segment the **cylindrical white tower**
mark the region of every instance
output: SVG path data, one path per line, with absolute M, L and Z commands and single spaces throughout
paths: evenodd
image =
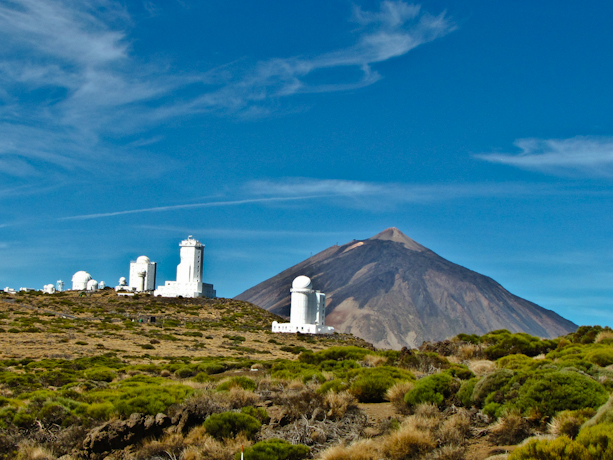
M 138 285 L 137 289 L 139 292 L 143 292 L 145 289 L 145 283 L 146 271 L 141 271 L 137 273 L 138 281 Z
M 303 324 L 307 324 L 309 313 L 309 297 L 312 292 L 311 285 L 311 280 L 306 276 L 303 275 L 296 277 L 292 284 L 292 289 L 290 289 L 291 295 L 290 320 L 290 324 L 296 325 Z
M 180 246 L 180 255 L 181 261 L 177 268 L 177 283 L 202 283 L 203 264 L 202 263 L 203 259 L 204 245 L 190 236 L 185 240 L 181 241 Z

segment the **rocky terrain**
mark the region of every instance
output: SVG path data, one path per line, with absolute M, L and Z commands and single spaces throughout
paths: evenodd
M 289 313 L 291 282 L 297 275 L 307 275 L 313 280 L 313 286 L 327 295 L 326 324 L 334 326 L 338 332 L 350 333 L 373 343 L 376 347 L 398 349 L 404 346 L 417 347 L 424 341 L 442 340 L 460 333 L 482 334 L 495 329 L 505 328 L 515 332 L 524 332 L 542 337 L 554 337 L 574 331 L 577 326 L 553 312 L 512 294 L 492 279 L 446 260 L 408 237 L 395 228 L 390 228 L 368 239 L 331 247 L 238 295 L 236 299 L 248 301 L 278 315 L 287 317 Z

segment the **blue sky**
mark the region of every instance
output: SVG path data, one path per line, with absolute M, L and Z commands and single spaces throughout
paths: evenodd
M 445 258 L 494 278 L 509 290 L 581 324 L 613 325 L 612 181 L 613 177 L 613 43 L 610 23 L 612 2 L 528 1 L 397 2 L 303 1 L 124 1 L 0 0 L 0 286 L 40 288 L 83 269 L 111 286 L 128 273 L 129 262 L 144 253 L 158 263 L 158 282 L 175 278 L 179 241 L 190 234 L 205 243 L 205 280 L 214 283 L 220 296 L 231 297 L 332 244 L 367 238 L 392 225 Z

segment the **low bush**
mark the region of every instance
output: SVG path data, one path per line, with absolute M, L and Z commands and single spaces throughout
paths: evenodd
M 320 351 L 314 353 L 310 351 L 304 352 L 299 356 L 299 361 L 308 364 L 319 364 L 324 361 L 331 360 L 337 361 L 350 360 L 358 361 L 363 360 L 365 355 L 374 353 L 373 351 L 353 346 L 349 346 L 345 347 L 333 347 Z
M 294 445 L 286 441 L 274 438 L 258 442 L 251 447 L 247 447 L 244 451 L 244 460 L 301 460 L 307 458 L 310 452 L 309 447 L 301 444 Z M 234 459 L 240 460 L 242 456 L 238 452 Z
M 227 391 L 234 387 L 239 387 L 244 389 L 254 391 L 257 387 L 256 382 L 250 378 L 242 376 L 235 376 L 237 377 L 232 377 L 218 385 L 216 389 L 218 391 Z
M 569 460 L 609 460 L 613 458 L 613 424 L 599 424 L 581 430 L 575 441 L 567 436 L 563 435 L 553 440 L 538 440 L 532 441 L 514 451 L 509 458 L 509 460 L 556 460 L 560 459 Z
M 91 380 L 98 381 L 110 382 L 114 380 L 117 376 L 116 372 L 111 369 L 107 367 L 95 367 L 85 371 L 84 374 L 86 378 Z
M 598 365 L 598 366 L 605 367 L 613 364 L 613 349 L 609 347 L 602 349 L 598 349 L 588 353 L 585 358 L 588 361 Z
M 441 407 L 445 400 L 455 393 L 454 388 L 454 378 L 450 375 L 446 373 L 441 373 L 428 376 L 417 381 L 414 388 L 406 394 L 404 399 L 408 406 L 412 407 L 422 403 L 431 403 Z
M 251 406 L 241 407 L 241 413 L 249 415 L 255 418 L 265 425 L 267 423 L 271 420 L 265 408 Z
M 608 460 L 613 459 L 613 424 L 604 423 L 582 429 L 576 439 L 577 443 L 583 445 L 589 452 L 591 460 Z
M 509 456 L 508 460 L 592 460 L 590 455 L 586 448 L 566 436 L 562 436 L 551 441 L 545 440 L 537 440 L 531 441 L 517 449 Z
M 510 401 L 510 405 L 517 408 L 524 413 L 535 409 L 543 416 L 552 416 L 556 413 L 563 410 L 574 410 L 586 408 L 597 408 L 607 402 L 608 394 L 602 385 L 585 375 L 574 371 L 567 370 L 563 371 L 535 372 L 530 374 L 517 393 L 517 398 Z
M 227 412 L 214 414 L 207 418 L 203 425 L 207 433 L 218 440 L 232 438 L 242 433 L 249 439 L 252 439 L 261 427 L 261 423 L 255 418 L 249 415 L 243 413 Z
M 356 378 L 351 383 L 349 387 L 349 392 L 353 394 L 360 402 L 369 403 L 384 402 L 386 391 L 397 382 L 403 380 L 414 380 L 414 376 L 410 372 L 387 366 L 373 368 L 363 368 L 350 370 L 348 374 L 349 379 Z

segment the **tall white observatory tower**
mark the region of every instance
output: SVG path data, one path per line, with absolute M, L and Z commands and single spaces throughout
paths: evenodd
M 165 286 L 159 286 L 153 294 L 157 296 L 172 297 L 203 297 L 216 298 L 216 292 L 211 284 L 202 283 L 203 267 L 204 244 L 194 239 L 191 235 L 186 239 L 180 242 L 180 262 L 177 268 L 177 274 L 176 281 L 166 281 Z
M 194 239 L 190 234 L 186 240 L 181 241 L 180 246 L 180 255 L 181 261 L 177 268 L 177 277 L 176 279 L 178 283 L 202 283 L 203 264 L 202 266 L 204 249 L 204 245 L 197 240 Z

